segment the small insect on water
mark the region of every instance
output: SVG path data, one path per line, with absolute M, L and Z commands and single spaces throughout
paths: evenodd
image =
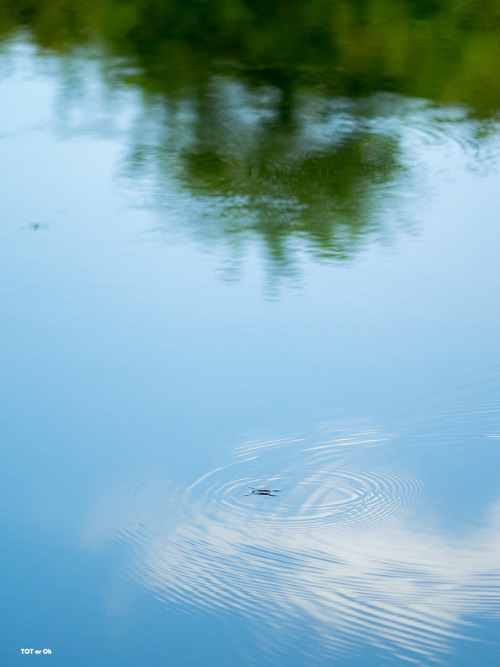
M 251 487 L 247 487 L 251 490 L 249 494 L 243 494 L 246 496 L 252 495 L 271 496 L 276 496 L 279 492 L 280 494 L 281 490 L 275 489 L 264 489 Z
M 50 229 L 47 223 L 37 222 L 31 222 L 27 226 L 20 228 L 25 230 L 28 229 L 34 231 L 46 230 Z

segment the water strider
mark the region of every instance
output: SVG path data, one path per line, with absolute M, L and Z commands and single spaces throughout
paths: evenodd
M 251 490 L 249 494 L 243 494 L 246 496 L 252 495 L 269 496 L 276 496 L 279 492 L 280 494 L 281 490 L 273 489 L 264 489 L 251 487 L 247 487 Z

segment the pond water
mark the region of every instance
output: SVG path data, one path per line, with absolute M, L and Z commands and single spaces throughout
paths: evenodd
M 288 32 L 296 14 L 275 25 L 264 7 L 255 33 L 244 4 L 227 2 L 222 19 L 195 2 L 176 33 L 164 40 L 160 29 L 177 3 L 91 3 L 58 16 L 56 2 L 1 13 L 0 240 L 1 365 L 3 665 L 39 660 L 56 665 L 383 665 L 394 664 L 497 665 L 500 657 L 500 392 L 499 328 L 500 89 L 489 61 L 497 23 L 481 23 L 470 6 L 466 19 L 435 9 L 406 16 L 410 3 L 366 3 L 374 12 L 354 26 L 349 2 L 340 2 L 333 49 L 312 9 L 304 33 Z M 202 42 L 204 20 L 221 40 Z M 392 42 L 377 13 L 392 17 Z M 51 650 L 38 658 L 22 650 Z

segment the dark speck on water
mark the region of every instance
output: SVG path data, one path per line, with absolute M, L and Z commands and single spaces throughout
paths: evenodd
M 47 223 L 36 222 L 32 222 L 27 225 L 24 229 L 29 229 L 33 231 L 48 230 L 48 227 L 49 228 Z

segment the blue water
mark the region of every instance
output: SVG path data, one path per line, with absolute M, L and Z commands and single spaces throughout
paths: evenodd
M 447 109 L 448 124 L 422 101 L 390 97 L 379 123 L 400 133 L 404 174 L 389 185 L 375 186 L 374 230 L 345 261 L 319 256 L 300 233 L 291 244 L 292 267 L 274 263 L 258 234 L 249 229 L 241 244 L 219 229 L 221 215 L 238 224 L 252 212 L 249 201 L 200 194 L 179 176 L 173 150 L 163 179 L 146 171 L 136 178 L 128 165 L 130 131 L 141 112 L 141 98 L 133 89 L 108 91 L 92 61 L 80 63 L 86 86 L 73 98 L 67 91 L 56 57 L 39 58 L 21 42 L 2 55 L 0 225 L 2 516 L 3 665 L 42 660 L 55 665 L 374 665 L 401 664 L 496 665 L 499 657 L 500 567 L 500 423 L 498 334 L 500 318 L 498 129 L 494 127 L 480 148 L 471 140 L 473 124 L 460 109 Z M 248 495 L 248 487 L 280 489 L 276 497 Z M 52 650 L 51 655 L 21 655 L 28 648 Z

